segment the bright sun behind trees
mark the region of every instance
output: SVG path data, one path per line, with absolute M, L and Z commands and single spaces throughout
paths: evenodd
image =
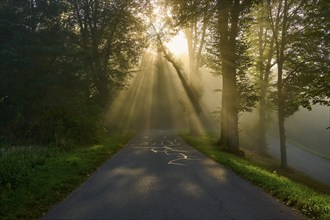
M 271 0 L 263 1 L 241 0 L 191 0 L 187 1 L 175 0 L 61 0 L 57 1 L 37 0 L 6 1 L 0 4 L 0 59 L 1 63 L 0 82 L 0 141 L 7 144 L 55 144 L 61 146 L 76 142 L 80 143 L 95 142 L 110 129 L 105 127 L 104 120 L 107 111 L 119 93 L 138 72 L 144 52 L 151 48 L 166 59 L 174 68 L 193 107 L 185 114 L 189 121 L 189 133 L 200 134 L 205 114 L 201 101 L 203 94 L 203 87 L 201 81 L 202 67 L 210 69 L 222 80 L 220 122 L 221 128 L 216 131 L 219 135 L 218 146 L 233 153 L 240 154 L 239 128 L 239 115 L 243 112 L 258 108 L 257 135 L 257 147 L 260 153 L 266 153 L 267 114 L 271 111 L 277 111 L 278 117 L 283 169 L 287 166 L 286 158 L 285 119 L 302 107 L 310 109 L 315 103 L 329 106 L 330 60 L 329 27 L 330 23 L 329 14 L 330 3 L 325 0 Z M 186 70 L 179 59 L 179 55 L 186 55 L 188 64 Z
M 182 55 L 187 55 L 188 53 L 187 40 L 184 35 L 183 32 L 179 32 L 178 35 L 174 36 L 166 45 L 173 54 L 177 56 Z

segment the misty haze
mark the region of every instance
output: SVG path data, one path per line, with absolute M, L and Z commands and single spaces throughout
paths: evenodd
M 234 0 L 58 0 L 5 0 L 0 7 L 0 219 L 259 219 L 330 219 L 330 88 L 330 3 L 326 0 L 270 0 L 264 1 Z

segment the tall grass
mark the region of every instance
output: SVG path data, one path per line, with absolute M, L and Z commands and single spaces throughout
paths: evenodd
M 67 149 L 52 147 L 2 147 L 0 157 L 0 219 L 35 219 L 47 212 L 52 205 L 61 200 L 81 183 L 97 168 L 107 159 L 121 148 L 128 140 L 130 136 L 115 136 L 108 139 L 104 144 L 85 146 L 78 146 Z

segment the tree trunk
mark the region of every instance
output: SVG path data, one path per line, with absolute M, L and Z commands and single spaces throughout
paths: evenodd
M 283 19 L 281 27 L 281 40 L 280 44 L 278 43 L 279 50 L 278 51 L 278 83 L 277 81 L 278 89 L 278 107 L 279 129 L 280 140 L 281 160 L 281 167 L 285 169 L 287 166 L 286 146 L 285 125 L 284 127 L 285 113 L 285 97 L 283 91 L 283 69 L 284 59 L 285 59 L 284 55 L 286 44 L 287 19 L 288 11 L 288 4 L 287 0 L 284 0 L 283 17 Z
M 219 142 L 223 149 L 231 152 L 238 153 L 239 151 L 239 147 L 238 124 L 238 113 L 236 99 L 237 99 L 236 82 L 236 71 L 234 67 L 229 64 L 223 64 L 223 74 L 222 78 L 223 82 L 222 98 L 221 121 L 221 136 Z
M 165 59 L 172 64 L 177 73 L 178 76 L 181 82 L 186 93 L 191 104 L 192 104 L 193 110 L 196 114 L 199 114 L 202 110 L 202 109 L 196 95 L 192 89 L 190 87 L 181 70 L 181 68 L 178 63 L 174 60 L 173 56 L 169 53 L 167 51 L 159 34 L 156 34 L 157 38 L 161 51 L 161 52 L 165 53 L 163 54 Z M 152 26 L 156 33 L 157 33 L 156 29 L 153 24 Z
M 266 84 L 265 79 L 264 50 L 264 43 L 266 39 L 263 39 L 264 35 L 264 29 L 265 31 L 264 25 L 262 19 L 262 15 L 260 15 L 259 22 L 258 43 L 258 54 L 259 52 L 258 60 L 258 64 L 257 68 L 259 73 L 259 80 L 260 94 L 259 111 L 258 132 L 258 143 L 257 148 L 259 153 L 263 154 L 265 153 L 266 143 L 266 129 L 265 131 L 266 125 L 265 127 L 266 121 L 266 89 L 267 89 L 265 85 Z
M 285 129 L 284 123 L 286 114 L 285 113 L 285 97 L 283 89 L 283 67 L 285 59 L 285 50 L 287 43 L 286 39 L 288 16 L 288 11 L 289 9 L 287 0 L 278 1 L 276 16 L 274 19 L 273 17 L 271 1 L 267 0 L 267 5 L 268 15 L 270 20 L 273 33 L 276 50 L 277 72 L 278 72 L 277 83 L 277 104 L 278 112 L 279 134 L 280 141 L 281 163 L 281 168 L 287 168 L 286 144 Z
M 222 97 L 221 120 L 221 135 L 219 143 L 225 150 L 237 153 L 239 152 L 238 120 L 237 96 L 236 75 L 236 64 L 234 51 L 235 51 L 233 42 L 226 42 L 222 41 L 221 45 L 222 67 L 222 86 L 223 84 L 222 93 Z
M 260 89 L 260 97 L 259 112 L 258 131 L 258 152 L 262 154 L 265 154 L 266 152 L 266 111 L 266 90 L 265 85 L 262 85 Z M 262 84 L 266 83 L 264 82 L 260 83 Z
M 283 92 L 283 59 L 279 59 L 278 66 L 278 77 L 277 81 L 278 97 L 278 104 L 277 102 L 278 108 L 278 114 L 279 132 L 280 142 L 281 162 L 281 168 L 285 169 L 286 168 L 287 168 L 286 146 L 285 125 L 284 127 L 285 115 L 285 106 Z M 280 58 L 282 57 L 283 53 L 280 53 L 279 56 Z
M 195 52 L 193 42 L 193 24 L 191 24 L 185 29 L 185 33 L 187 40 L 188 51 L 189 57 L 189 74 L 187 74 L 187 79 L 189 86 L 192 90 L 197 91 L 194 89 L 196 85 L 195 84 L 194 77 L 196 77 L 197 70 L 195 60 Z M 199 112 L 188 112 L 189 130 L 190 135 L 198 135 L 200 134 L 196 119 L 197 118 L 195 117 L 200 118 L 201 111 Z M 196 98 L 199 103 L 199 98 L 196 94 Z
M 222 80 L 223 84 L 222 93 L 221 122 L 221 135 L 218 144 L 225 150 L 238 154 L 240 153 L 239 148 L 238 123 L 237 89 L 236 80 L 237 59 L 236 52 L 236 43 L 238 20 L 239 12 L 237 8 L 239 1 L 228 2 L 219 0 L 218 3 L 218 30 L 220 34 L 220 47 L 222 70 Z
M 287 163 L 286 146 L 286 142 L 285 129 L 284 120 L 285 122 L 284 107 L 283 98 L 279 98 L 279 104 L 278 102 L 279 107 L 278 111 L 279 129 L 280 143 L 281 161 L 281 168 L 286 169 L 287 167 Z
M 269 82 L 269 77 L 271 73 L 272 61 L 274 49 L 274 38 L 273 36 L 269 45 L 269 51 L 268 56 L 266 59 L 267 62 L 264 69 L 263 70 L 263 74 L 260 74 L 260 101 L 259 112 L 258 131 L 258 150 L 261 154 L 265 154 L 267 150 L 266 132 L 267 130 L 267 93 Z

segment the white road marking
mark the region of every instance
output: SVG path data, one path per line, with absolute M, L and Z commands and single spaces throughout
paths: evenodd
M 163 140 L 161 144 L 161 145 L 165 147 L 156 147 L 152 146 L 140 147 L 132 147 L 135 148 L 139 148 L 148 149 L 154 153 L 163 153 L 168 156 L 172 156 L 174 155 L 178 157 L 168 162 L 169 165 L 176 165 L 183 166 L 187 166 L 186 164 L 180 163 L 177 161 L 186 160 L 200 160 L 195 156 L 191 156 L 185 155 L 189 152 L 188 151 L 171 148 L 171 147 L 164 145 Z M 156 145 L 156 143 L 151 144 L 154 145 Z

